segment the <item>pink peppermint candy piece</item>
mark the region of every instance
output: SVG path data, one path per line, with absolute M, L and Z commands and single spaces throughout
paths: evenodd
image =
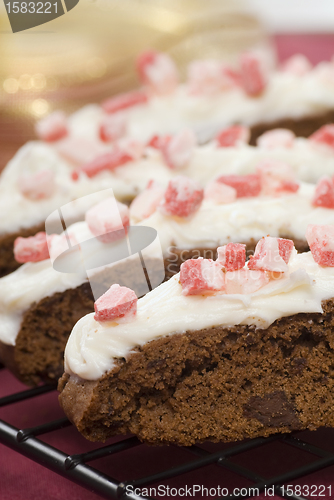
M 35 128 L 36 133 L 41 140 L 48 142 L 54 142 L 68 135 L 67 119 L 65 114 L 61 111 L 55 111 L 44 118 L 40 120 L 36 123 Z
M 146 92 L 139 90 L 135 90 L 137 91 L 132 91 L 125 93 L 120 94 L 110 98 L 106 100 L 102 103 L 102 107 L 105 112 L 110 114 L 119 112 L 119 111 L 133 107 L 137 105 L 144 104 L 148 101 L 148 96 Z
M 133 160 L 133 159 L 127 152 L 117 149 L 108 153 L 103 154 L 97 157 L 92 161 L 84 165 L 76 170 L 72 172 L 72 179 L 76 181 L 79 177 L 80 173 L 84 173 L 86 175 L 91 178 L 97 175 L 101 172 L 105 170 L 113 171 L 117 168 Z
M 196 137 L 193 131 L 189 129 L 185 129 L 174 136 L 161 147 L 161 151 L 164 159 L 167 165 L 172 169 L 180 169 L 186 166 L 189 162 L 192 156 L 197 142 Z
M 241 79 L 242 86 L 246 93 L 251 96 L 256 96 L 263 92 L 266 87 L 267 83 L 267 79 L 262 66 L 260 59 L 255 54 L 251 53 L 246 53 L 242 55 L 240 63 Z
M 217 249 L 218 255 L 217 261 L 224 267 L 226 271 L 235 271 L 240 269 L 244 267 L 246 260 L 246 245 L 237 243 L 229 243 L 229 244 L 222 246 Z
M 281 238 L 265 237 L 260 240 L 256 246 L 254 255 L 249 258 L 248 267 L 250 269 L 275 272 L 281 273 L 287 271 L 288 267 L 287 265 L 294 247 L 293 241 Z
M 184 176 L 177 176 L 170 181 L 166 190 L 162 201 L 158 208 L 163 214 L 182 217 L 188 217 L 198 210 L 202 202 L 204 195 L 203 189 L 201 187 L 197 182 Z
M 291 148 L 294 146 L 295 134 L 291 131 L 287 129 L 281 129 L 277 128 L 277 129 L 270 130 L 264 133 L 259 137 L 257 139 L 256 143 L 258 147 L 266 149 L 285 148 Z
M 135 161 L 137 161 L 143 157 L 145 149 L 145 144 L 142 142 L 134 138 L 128 137 L 123 137 L 117 141 L 116 146 L 118 149 L 126 154 L 130 157 Z
M 140 55 L 137 60 L 137 70 L 140 78 L 143 84 L 146 85 L 153 94 L 162 95 L 167 95 L 173 92 L 177 87 L 179 79 L 177 69 L 172 59 L 167 54 L 158 52 L 151 50 L 153 51 L 148 51 Z
M 229 186 L 235 189 L 237 194 L 237 198 L 246 197 L 255 197 L 259 195 L 261 191 L 261 180 L 259 174 L 240 175 L 236 175 L 232 174 L 232 175 L 221 176 L 217 178 L 217 181 L 224 184 Z
M 74 165 L 81 165 L 91 161 L 95 158 L 103 153 L 106 150 L 99 140 L 90 140 L 80 137 L 72 137 L 70 136 L 60 141 L 56 144 L 56 148 L 59 154 L 68 161 Z
M 190 259 L 181 264 L 180 271 L 180 281 L 182 288 L 182 295 L 196 295 L 219 291 L 224 289 L 224 275 L 221 264 L 210 259 L 197 258 L 199 259 Z
M 164 196 L 165 189 L 160 186 L 156 181 L 149 181 L 148 185 L 132 202 L 130 206 L 130 213 L 131 217 L 135 222 L 139 222 L 147 218 L 155 212 L 158 206 L 161 202 Z
M 320 145 L 325 146 L 332 150 L 334 149 L 334 124 L 328 124 L 323 126 L 318 130 L 311 135 L 308 140 L 313 144 L 316 145 Z
M 108 198 L 89 209 L 86 213 L 85 219 L 90 230 L 98 240 L 104 243 L 110 243 L 126 236 L 130 222 L 129 221 L 129 208 L 125 205 L 112 198 Z
M 75 234 L 69 229 L 64 232 L 60 234 L 55 234 L 47 235 L 47 242 L 48 242 L 50 258 L 52 263 L 62 254 L 66 252 L 72 248 L 80 245 Z
M 250 131 L 249 127 L 244 126 L 240 125 L 235 125 L 226 128 L 220 131 L 216 138 L 216 140 L 218 147 L 236 147 L 243 144 L 248 144 L 250 137 Z
M 313 257 L 316 263 L 323 266 L 330 267 L 334 267 L 334 225 L 308 225 L 306 232 L 306 239 L 310 248 Z
M 134 319 L 137 311 L 137 297 L 134 291 L 126 287 L 113 284 L 94 304 L 95 313 L 94 318 L 97 321 L 102 322 L 120 320 L 129 320 Z
M 263 160 L 257 167 L 257 172 L 261 179 L 262 190 L 262 194 L 266 195 L 275 196 L 297 192 L 299 188 L 299 183 L 295 181 L 295 174 L 289 164 L 276 160 Z
M 264 286 L 269 283 L 270 280 L 268 275 L 265 271 L 259 270 L 253 270 L 245 268 L 233 271 L 229 271 L 225 273 L 225 290 L 227 294 L 249 294 L 253 293 L 257 291 Z
M 242 81 L 241 72 L 232 67 L 228 65 L 223 65 L 222 70 L 223 76 L 224 88 L 242 87 Z
M 16 261 L 20 263 L 37 262 L 45 260 L 49 258 L 49 253 L 46 236 L 46 232 L 40 232 L 35 235 L 30 237 L 25 238 L 21 237 L 16 238 L 14 242 L 14 256 Z
M 204 198 L 207 200 L 217 204 L 224 204 L 231 203 L 235 201 L 237 197 L 237 190 L 225 184 L 219 182 L 215 180 L 207 184 L 204 191 Z
M 334 180 L 326 176 L 320 179 L 317 184 L 315 190 L 314 196 L 312 200 L 312 205 L 327 208 L 334 208 Z
M 53 171 L 49 170 L 43 170 L 34 174 L 28 175 L 23 175 L 19 177 L 18 181 L 18 185 L 19 189 L 23 196 L 29 199 L 34 200 L 38 200 L 50 198 L 54 194 L 56 187 L 55 176 Z
M 105 116 L 100 124 L 99 130 L 99 134 L 100 138 L 103 142 L 113 142 L 122 137 L 126 134 L 127 130 L 128 121 L 127 117 L 125 113 L 118 113 Z
M 306 74 L 312 70 L 312 65 L 306 56 L 302 54 L 295 54 L 285 61 L 283 62 L 282 67 L 282 71 L 296 76 L 302 76 Z

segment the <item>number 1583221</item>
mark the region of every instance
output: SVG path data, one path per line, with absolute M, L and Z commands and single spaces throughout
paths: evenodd
M 8 13 L 34 14 L 35 13 L 48 14 L 57 13 L 57 3 L 45 2 L 46 3 L 40 2 L 21 2 L 15 1 L 13 2 L 9 2 L 5 4 Z

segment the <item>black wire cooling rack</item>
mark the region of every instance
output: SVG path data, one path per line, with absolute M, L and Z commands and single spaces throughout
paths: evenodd
M 194 446 L 183 448 L 189 455 L 189 460 L 182 464 L 170 467 L 160 472 L 133 480 L 122 481 L 122 482 L 87 464 L 97 459 L 107 457 L 111 460 L 120 453 L 138 446 L 146 447 L 135 437 L 127 437 L 115 443 L 76 455 L 67 455 L 62 451 L 44 442 L 38 437 L 47 433 L 61 430 L 72 425 L 66 417 L 40 425 L 23 429 L 18 429 L 6 421 L 0 420 L 0 443 L 33 460 L 54 472 L 107 499 L 150 499 L 158 497 L 141 496 L 134 493 L 129 493 L 129 485 L 133 491 L 192 472 L 197 471 L 209 465 L 213 465 L 231 471 L 239 477 L 250 481 L 249 493 L 241 498 L 253 498 L 266 489 L 273 486 L 276 496 L 297 500 L 308 500 L 304 496 L 299 496 L 288 490 L 284 485 L 288 482 L 320 470 L 334 464 L 334 453 L 320 448 L 298 438 L 298 433 L 253 439 L 213 452 L 207 451 L 203 446 Z M 233 459 L 241 454 L 250 450 L 261 450 L 266 444 L 276 442 L 307 452 L 313 459 L 308 463 L 281 474 L 270 477 L 265 477 L 244 466 L 234 462 Z M 0 399 L 0 408 L 9 405 L 27 400 L 55 390 L 53 386 L 46 385 L 13 394 Z M 240 494 L 225 496 L 215 496 L 225 500 L 240 499 Z M 163 456 L 165 448 L 161 447 L 159 451 Z M 0 370 L 4 368 L 0 364 Z

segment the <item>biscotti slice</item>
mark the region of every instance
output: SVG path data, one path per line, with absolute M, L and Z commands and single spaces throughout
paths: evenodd
M 81 319 L 74 327 L 65 350 L 65 373 L 59 383 L 60 403 L 67 415 L 85 437 L 93 441 L 102 441 L 116 434 L 134 433 L 142 441 L 156 445 L 168 444 L 189 445 L 206 440 L 215 441 L 232 441 L 284 432 L 334 425 L 332 408 L 334 403 L 332 366 L 334 359 L 333 325 L 334 289 L 334 226 L 309 226 L 308 237 L 312 252 L 296 254 L 291 241 L 273 238 L 260 239 L 253 258 L 245 265 L 245 250 L 241 245 L 219 248 L 217 261 L 202 259 L 190 260 L 181 266 L 182 272 L 134 303 L 130 292 L 112 288 L 101 302 L 95 302 L 95 312 Z M 121 310 L 119 298 L 122 293 L 126 301 Z
M 24 238 L 20 237 L 15 241 L 14 252 L 18 262 L 24 264 L 14 272 L 0 279 L 0 359 L 20 380 L 29 385 L 35 385 L 42 381 L 54 384 L 63 372 L 63 354 L 67 339 L 74 324 L 83 316 L 93 310 L 94 301 L 114 283 L 120 283 L 133 288 L 140 297 L 164 280 L 164 272 L 163 261 L 159 245 L 155 231 L 149 228 L 129 228 L 129 210 L 127 206 L 118 202 L 114 198 L 110 198 L 110 205 L 106 206 L 106 200 L 102 201 L 103 216 L 108 215 L 106 222 L 109 233 L 100 236 L 93 206 L 88 213 L 88 220 L 94 219 L 93 232 L 89 229 L 88 223 L 80 222 L 69 226 L 63 234 L 47 234 L 41 231 L 32 237 Z M 45 225 L 54 227 L 54 217 L 52 213 Z M 146 244 L 153 253 L 153 257 L 145 249 Z

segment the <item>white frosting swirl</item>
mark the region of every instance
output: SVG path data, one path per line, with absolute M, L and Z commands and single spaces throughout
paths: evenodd
M 314 207 L 311 203 L 314 193 L 314 185 L 301 183 L 300 188 L 296 194 L 290 194 L 278 197 L 263 196 L 248 198 L 240 198 L 230 204 L 216 205 L 208 201 L 203 202 L 200 209 L 191 217 L 184 219 L 163 215 L 159 210 L 139 224 L 152 227 L 157 230 L 163 251 L 167 252 L 172 243 L 179 248 L 189 249 L 202 247 L 207 248 L 215 248 L 229 242 L 247 242 L 252 239 L 256 241 L 269 234 L 274 237 L 283 236 L 305 240 L 305 234 L 308 224 L 334 224 L 334 210 L 321 207 Z
M 132 322 L 121 324 L 95 321 L 93 313 L 81 318 L 73 329 L 65 349 L 65 371 L 70 374 L 88 380 L 95 380 L 113 368 L 116 358 L 127 358 L 136 347 L 163 336 L 222 325 L 227 327 L 237 325 L 254 325 L 258 328 L 266 328 L 279 318 L 300 313 L 322 313 L 322 301 L 334 297 L 334 268 L 319 267 L 314 261 L 312 256 L 309 252 L 304 254 L 294 255 L 290 260 L 288 273 L 285 277 L 271 282 L 253 294 L 241 295 L 183 296 L 178 274 L 138 301 L 137 315 Z

